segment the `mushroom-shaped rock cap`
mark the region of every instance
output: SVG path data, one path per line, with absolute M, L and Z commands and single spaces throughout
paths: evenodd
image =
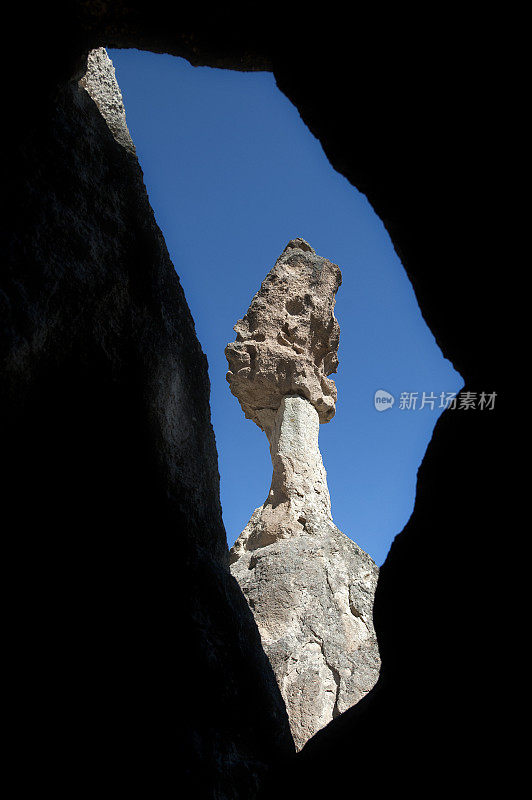
M 340 268 L 325 258 L 319 256 L 305 240 L 297 238 L 289 242 L 253 298 L 245 316 L 235 324 L 236 341 L 228 344 L 225 351 L 229 366 L 227 377 L 231 391 L 238 399 L 247 418 L 253 419 L 263 430 L 267 429 L 273 413 L 279 408 L 283 395 L 298 394 L 309 400 L 317 410 L 321 422 L 328 422 L 334 416 L 337 393 L 335 383 L 326 376 L 336 371 L 338 365 L 339 325 L 334 315 L 335 295 L 341 283 Z

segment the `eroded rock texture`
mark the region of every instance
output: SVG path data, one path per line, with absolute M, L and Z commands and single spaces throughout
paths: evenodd
M 369 692 L 378 679 L 380 663 L 371 610 L 379 570 L 371 558 L 334 526 L 326 475 L 318 443 L 320 420 L 328 421 L 335 407 L 323 401 L 336 401 L 336 389 L 325 373 L 338 365 L 339 327 L 333 312 L 335 295 L 341 281 L 340 268 L 315 254 L 309 244 L 297 238 L 291 241 L 255 296 L 244 319 L 236 323 L 237 342 L 225 348 L 229 364 L 228 382 L 246 413 L 267 433 L 274 473 L 266 502 L 256 510 L 230 551 L 231 567 L 255 616 L 263 644 L 272 665 L 287 708 L 296 747 L 300 750 L 311 736 Z M 326 396 L 317 389 L 326 388 Z
M 105 120 L 115 140 L 129 152 L 136 156 L 135 147 L 128 129 L 122 95 L 116 79 L 114 67 L 112 62 L 104 48 L 98 48 L 89 52 L 87 60 L 87 71 L 80 81 L 80 86 L 84 88 L 96 104 L 102 116 Z
M 328 422 L 335 414 L 336 386 L 327 376 L 336 371 L 338 364 L 339 327 L 334 314 L 335 295 L 341 283 L 341 273 L 336 265 L 317 255 L 311 246 L 300 237 L 290 241 L 255 295 L 245 316 L 233 326 L 237 334 L 236 342 L 227 344 L 226 351 L 229 367 L 227 377 L 232 393 L 238 398 L 246 417 L 253 419 L 265 431 L 271 424 L 271 412 L 279 408 L 282 398 L 289 393 L 301 394 L 311 402 L 318 412 L 321 422 Z
M 243 552 L 232 565 L 232 569 L 255 616 L 264 648 L 272 665 L 287 708 L 296 747 L 300 749 L 317 731 L 360 700 L 377 682 L 380 662 L 372 619 L 373 601 L 378 571 L 372 559 L 333 525 L 323 523 L 298 536 Z M 252 518 L 246 532 L 256 521 Z

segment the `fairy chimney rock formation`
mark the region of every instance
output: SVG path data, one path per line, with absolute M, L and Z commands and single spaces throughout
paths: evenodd
M 244 318 L 234 326 L 238 338 L 225 348 L 229 366 L 228 381 L 246 416 L 254 421 L 268 436 L 273 469 L 272 483 L 266 501 L 255 512 L 230 551 L 231 569 L 252 609 L 287 708 L 296 747 L 301 748 L 314 733 L 365 695 L 377 681 L 380 662 L 371 614 L 378 570 L 372 559 L 334 526 L 327 482 L 318 442 L 320 422 L 329 422 L 335 414 L 336 386 L 328 377 L 338 366 L 339 325 L 334 315 L 335 295 L 342 281 L 339 267 L 317 254 L 307 242 L 300 238 L 290 241 L 254 297 Z

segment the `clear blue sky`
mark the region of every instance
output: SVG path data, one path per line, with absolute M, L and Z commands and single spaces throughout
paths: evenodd
M 320 427 L 320 440 L 336 525 L 382 565 L 394 536 L 402 530 L 412 512 L 417 472 L 441 408 L 400 409 L 400 392 L 457 392 L 464 383 L 459 375 L 442 355 L 421 316 L 414 293 L 384 227 L 364 197 L 330 166 L 319 143 L 305 126 L 294 106 L 279 92 L 270 73 L 245 73 L 192 67 L 183 59 L 132 50 L 110 50 L 124 99 L 128 124 L 136 147 L 151 202 L 195 320 L 197 334 L 209 363 L 212 417 L 218 450 L 223 514 L 230 546 L 246 525 L 254 509 L 265 501 L 272 477 L 267 437 L 243 414 L 226 381 L 225 344 L 236 337 L 231 326 L 243 316 L 260 284 L 290 239 L 303 236 L 319 254 L 340 265 L 344 280 L 337 296 L 336 313 L 341 329 L 337 412 L 333 421 Z M 375 411 L 374 394 L 380 388 L 396 396 L 394 407 L 384 412 Z

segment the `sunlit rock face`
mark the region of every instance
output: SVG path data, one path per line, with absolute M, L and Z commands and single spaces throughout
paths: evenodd
M 254 614 L 265 650 L 269 658 L 286 705 L 294 741 L 298 750 L 320 729 L 360 700 L 376 684 L 380 663 L 372 617 L 373 599 L 379 570 L 370 557 L 330 522 L 323 520 L 321 524 L 289 539 L 281 539 L 250 550 L 236 544 L 232 554 L 236 558 L 231 567 Z M 259 528 L 263 532 L 266 526 L 258 510 L 242 535 L 252 539 Z
M 127 124 L 122 95 L 116 79 L 114 66 L 105 49 L 101 47 L 90 51 L 87 60 L 87 70 L 79 84 L 85 89 L 97 106 L 115 140 L 132 154 L 137 155 Z
M 341 283 L 341 274 L 338 266 L 317 255 L 311 246 L 300 237 L 290 241 L 263 282 L 243 319 L 239 320 L 234 327 L 237 334 L 236 341 L 227 345 L 225 352 L 229 365 L 227 377 L 232 392 L 238 399 L 246 416 L 254 421 L 264 430 L 271 422 L 271 412 L 278 410 L 284 396 L 291 393 L 298 394 L 308 399 L 318 412 L 320 422 L 328 422 L 334 415 L 337 394 L 335 384 L 327 376 L 336 371 L 338 365 L 339 325 L 334 315 L 335 295 Z
M 273 472 L 270 490 L 264 504 L 256 510 L 230 551 L 231 569 L 251 607 L 287 707 L 293 738 L 299 750 L 315 732 L 362 698 L 373 687 L 378 677 L 380 663 L 371 610 L 379 570 L 371 558 L 333 524 L 326 474 L 318 443 L 320 421 L 327 422 L 335 411 L 336 387 L 324 374 L 331 365 L 336 369 L 339 327 L 333 313 L 335 295 L 341 280 L 339 268 L 316 255 L 305 241 L 298 239 L 291 241 L 251 303 L 250 310 L 234 328 L 243 340 L 227 346 L 226 352 L 231 369 L 227 377 L 246 414 L 264 429 L 269 441 Z M 298 351 L 284 339 L 289 309 L 299 308 L 300 322 L 294 322 Z M 248 347 L 254 355 L 253 362 L 244 362 Z M 317 392 L 318 381 L 329 393 Z

